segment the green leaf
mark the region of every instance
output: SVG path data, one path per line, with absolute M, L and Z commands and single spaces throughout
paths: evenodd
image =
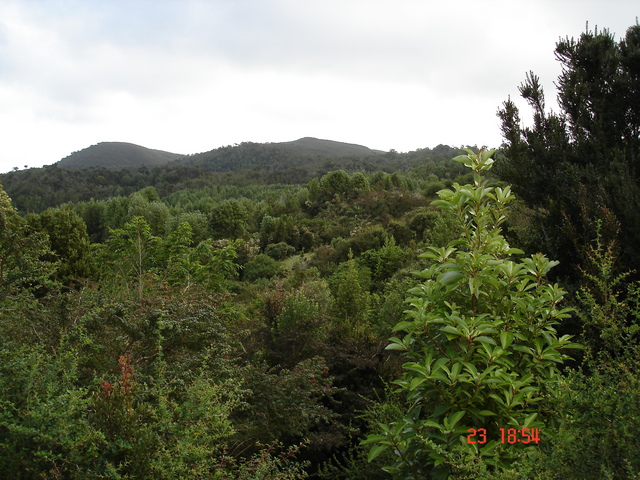
M 441 404 L 437 406 L 436 407 L 433 414 L 434 417 L 439 417 L 443 414 L 450 408 L 451 408 L 451 404 L 447 403 L 445 404 Z
M 394 327 L 392 331 L 396 332 L 397 331 L 409 331 L 415 327 L 415 323 L 411 321 L 404 321 L 400 322 Z
M 412 379 L 410 385 L 409 389 L 412 391 L 414 390 L 427 380 L 426 378 L 422 377 L 423 378 L 417 377 Z
M 445 427 L 441 424 L 433 420 L 426 420 L 423 424 L 424 426 L 438 429 L 439 431 L 443 431 Z
M 453 161 L 466 164 L 471 162 L 470 161 L 469 155 L 459 155 L 455 157 L 454 156 Z
M 489 410 L 481 410 L 479 413 L 479 415 L 484 416 L 494 416 L 497 414 Z
M 388 435 L 372 434 L 366 437 L 366 439 L 362 440 L 359 445 L 364 445 L 384 441 L 388 441 Z
M 463 418 L 466 413 L 465 411 L 459 411 L 454 413 L 447 417 L 445 421 L 445 425 L 449 423 L 450 428 L 453 429 L 458 422 Z
M 533 349 L 530 347 L 523 345 L 516 345 L 511 347 L 512 349 L 513 350 L 518 351 L 529 354 L 533 355 Z
M 511 344 L 513 340 L 514 336 L 512 332 L 508 331 L 501 332 L 500 339 L 500 340 L 502 348 L 506 350 Z
M 393 337 L 389 339 L 392 343 L 385 347 L 385 350 L 406 350 L 408 349 L 406 345 L 405 345 L 403 341 L 396 337 Z
M 483 343 L 487 343 L 491 345 L 496 345 L 496 343 L 494 339 L 486 336 L 477 336 L 479 337 L 475 337 L 474 340 L 475 341 Z
M 389 447 L 388 445 L 374 445 L 369 452 L 368 457 L 368 462 L 371 462 Z
M 436 360 L 436 361 L 432 368 L 432 372 L 436 372 L 441 369 L 448 363 L 449 363 L 449 359 L 445 357 L 443 357 Z M 447 372 L 450 369 L 446 369 Z
M 448 333 L 460 336 L 462 335 L 462 332 L 455 327 L 450 325 L 447 325 L 443 327 L 439 330 L 445 333 Z
M 533 422 L 536 418 L 538 414 L 536 413 L 532 413 L 532 414 L 526 417 L 524 421 L 523 428 L 529 428 L 529 427 Z
M 463 277 L 463 275 L 460 271 L 454 270 L 446 272 L 439 278 L 439 282 L 443 285 L 449 285 L 455 282 L 461 278 Z
M 463 364 L 465 368 L 470 374 L 473 378 L 477 377 L 478 376 L 478 372 L 476 367 L 472 364 L 468 362 L 463 362 Z
M 480 455 L 483 456 L 492 456 L 494 455 L 494 451 L 499 444 L 497 440 L 491 440 L 491 441 L 487 443 L 487 444 L 480 448 Z
M 462 368 L 462 364 L 458 362 L 454 364 L 453 365 L 451 369 L 451 380 L 454 382 L 459 375 Z

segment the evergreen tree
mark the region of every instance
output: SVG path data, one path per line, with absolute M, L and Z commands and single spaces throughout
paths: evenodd
M 370 296 L 368 291 L 362 286 L 358 267 L 351 251 L 349 253 L 349 259 L 346 263 L 346 269 L 340 277 L 337 283 L 337 290 L 335 294 L 335 307 L 338 319 L 343 322 L 350 332 L 356 336 L 361 336 L 365 334 L 368 319 L 370 303 Z
M 532 71 L 518 90 L 533 109 L 533 123 L 530 128 L 522 125 L 517 107 L 510 98 L 498 112 L 502 125 L 505 158 L 498 164 L 497 171 L 500 177 L 513 185 L 514 191 L 537 211 L 535 217 L 541 239 L 531 246 L 548 251 L 568 265 L 577 265 L 584 256 L 583 248 L 593 236 L 595 219 L 603 220 L 603 234 L 617 232 L 617 221 L 621 226 L 621 240 L 628 266 L 639 263 L 640 253 L 636 247 L 640 238 L 640 218 L 637 214 L 640 203 L 640 38 L 640 24 L 628 28 L 624 38 L 617 43 L 610 31 L 585 31 L 578 40 L 568 38 L 557 43 L 555 52 L 563 70 L 557 82 L 561 112 L 548 112 L 539 78 Z
M 89 240 L 85 223 L 75 211 L 68 208 L 46 210 L 39 215 L 29 215 L 28 220 L 29 224 L 36 230 L 42 231 L 48 235 L 52 253 L 44 259 L 52 262 L 59 260 L 58 268 L 55 276 L 61 283 L 66 284 L 82 278 L 87 278 L 92 273 L 92 266 Z
M 0 300 L 11 298 L 30 292 L 48 282 L 56 265 L 44 259 L 51 253 L 47 236 L 44 232 L 34 231 L 23 218 L 19 216 L 9 197 L 0 185 Z

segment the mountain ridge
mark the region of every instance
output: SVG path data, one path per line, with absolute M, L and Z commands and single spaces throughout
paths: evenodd
M 55 163 L 59 168 L 74 169 L 97 167 L 104 167 L 110 169 L 135 169 L 144 166 L 159 166 L 164 165 L 183 156 L 184 155 L 149 148 L 135 144 L 124 142 L 102 142 L 75 152 Z
M 79 169 L 95 167 L 102 167 L 113 170 L 124 168 L 134 170 L 144 166 L 148 167 L 170 165 L 198 166 L 212 171 L 231 171 L 239 168 L 256 167 L 289 168 L 301 160 L 316 160 L 321 158 L 342 157 L 363 158 L 379 156 L 385 153 L 362 145 L 308 137 L 304 137 L 294 141 L 266 143 L 245 142 L 231 146 L 223 146 L 199 153 L 187 155 L 152 149 L 135 144 L 124 142 L 102 142 L 73 153 L 54 164 L 58 167 L 68 169 Z

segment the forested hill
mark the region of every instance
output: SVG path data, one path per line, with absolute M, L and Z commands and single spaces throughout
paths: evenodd
M 102 142 L 97 144 L 73 153 L 55 164 L 59 167 L 69 169 L 78 169 L 94 167 L 102 167 L 113 170 L 128 169 L 136 169 L 142 166 L 155 166 L 164 165 L 175 159 L 182 157 L 184 155 L 164 151 L 151 149 L 130 143 L 120 142 Z
M 278 170 L 292 168 L 297 168 L 303 165 L 315 170 L 331 168 L 334 164 L 344 168 L 356 168 L 373 169 L 384 157 L 384 152 L 376 151 L 360 145 L 306 137 L 291 142 L 265 143 L 244 142 L 238 145 L 221 147 L 210 151 L 185 157 L 176 161 L 175 164 L 201 167 L 208 170 L 222 172 L 265 167 Z
M 384 152 L 376 151 L 360 145 L 306 137 L 294 141 L 275 143 L 263 143 L 245 142 L 232 146 L 224 146 L 193 155 L 185 155 L 147 148 L 142 146 L 124 142 L 102 142 L 73 153 L 56 163 L 57 167 L 68 169 L 79 169 L 95 167 L 101 167 L 111 170 L 129 169 L 136 170 L 144 166 L 151 167 L 166 165 L 172 162 L 176 165 L 197 166 L 208 170 L 222 172 L 266 166 L 275 169 L 289 168 L 299 166 L 300 162 L 310 163 L 323 162 L 333 158 L 367 159 L 370 163 L 374 163 L 381 158 Z
M 106 199 L 110 197 L 125 196 L 147 187 L 153 186 L 162 197 L 186 188 L 196 189 L 216 185 L 234 185 L 305 184 L 314 178 L 319 178 L 331 171 L 340 170 L 371 173 L 378 171 L 389 173 L 412 170 L 413 174 L 423 177 L 433 174 L 439 178 L 454 177 L 461 173 L 461 167 L 449 160 L 461 151 L 457 148 L 441 145 L 405 153 L 376 151 L 359 145 L 307 138 L 291 142 L 262 144 L 246 142 L 233 146 L 222 147 L 204 153 L 182 157 L 161 165 L 142 164 L 136 168 L 115 168 L 116 162 L 103 157 L 104 163 L 98 163 L 99 155 L 93 157 L 93 165 L 85 168 L 68 168 L 70 158 L 87 158 L 90 152 L 138 152 L 143 159 L 155 154 L 156 160 L 160 154 L 177 155 L 128 144 L 99 144 L 72 155 L 51 166 L 14 171 L 0 175 L 0 182 L 20 212 L 37 212 L 68 202 Z

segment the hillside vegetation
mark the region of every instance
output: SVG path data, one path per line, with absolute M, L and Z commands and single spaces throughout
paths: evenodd
M 244 142 L 238 145 L 218 148 L 207 152 L 189 156 L 177 161 L 176 164 L 201 167 L 211 171 L 223 172 L 236 170 L 268 168 L 274 170 L 301 168 L 312 171 L 312 175 L 321 173 L 319 169 L 333 169 L 338 165 L 348 167 L 372 170 L 383 160 L 383 152 L 375 151 L 363 146 L 307 137 L 292 142 L 270 143 L 261 144 L 250 142 Z
M 506 141 L 501 151 L 443 146 L 406 153 L 334 154 L 319 149 L 336 145 L 302 139 L 310 155 L 296 166 L 283 145 L 241 144 L 195 158 L 200 165 L 173 164 L 129 170 L 44 168 L 3 174 L 0 190 L 0 478 L 41 479 L 381 480 L 386 479 L 481 480 L 640 479 L 640 283 L 636 259 L 640 257 L 640 229 L 632 214 L 640 203 L 637 162 L 640 157 L 640 87 L 640 27 L 636 23 L 619 42 L 606 31 L 559 42 L 561 113 L 546 112 L 538 77 L 529 73 L 519 91 L 534 107 L 534 121 L 526 128 L 510 99 L 498 111 Z M 612 102 L 612 91 L 625 101 Z
M 154 150 L 130 143 L 118 142 L 102 142 L 97 144 L 73 153 L 56 163 L 57 167 L 68 169 L 80 169 L 94 167 L 101 167 L 112 170 L 127 169 L 134 170 L 143 166 L 153 166 L 164 165 L 182 156 L 183 155 L 158 150 Z
M 285 144 L 266 144 L 248 143 L 216 149 L 206 153 L 187 157 L 159 166 L 142 165 L 134 169 L 111 169 L 102 165 L 78 169 L 60 168 L 60 162 L 51 166 L 10 172 L 0 175 L 0 181 L 20 212 L 36 212 L 68 202 L 106 199 L 110 197 L 130 194 L 151 185 L 162 196 L 187 188 L 200 188 L 213 185 L 228 186 L 287 184 L 292 185 L 304 184 L 333 170 L 344 170 L 348 172 L 390 172 L 411 170 L 420 178 L 425 179 L 432 175 L 448 178 L 462 173 L 462 169 L 448 161 L 461 150 L 442 145 L 431 149 L 427 148 L 407 153 L 388 152 L 384 154 L 356 145 L 313 139 L 303 139 Z

